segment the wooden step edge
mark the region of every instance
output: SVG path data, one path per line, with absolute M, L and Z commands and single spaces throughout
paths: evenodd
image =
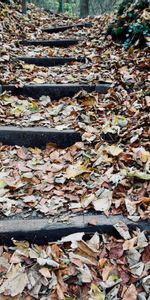
M 39 46 L 42 45 L 40 46 L 59 47 L 65 47 L 63 48 L 78 44 L 79 41 L 76 39 L 61 39 L 63 40 L 59 39 L 61 40 L 24 40 L 20 41 L 20 43 L 26 46 L 35 45 L 35 46 Z
M 43 149 L 45 148 L 48 143 L 52 143 L 57 145 L 60 148 L 66 148 L 76 143 L 77 142 L 81 141 L 81 135 L 80 133 L 73 130 L 62 130 L 64 131 L 54 129 L 50 129 L 43 127 L 35 127 L 19 128 L 12 126 L 0 126 L 0 142 L 4 145 L 9 145 L 13 146 L 18 145 L 16 146 L 33 147 L 31 148 L 37 147 Z
M 83 23 L 68 25 L 60 26 L 47 28 L 43 28 L 42 31 L 42 32 L 53 33 L 63 32 L 69 29 L 76 28 L 84 28 L 84 27 L 88 28 L 92 27 L 92 23 L 90 22 L 85 22 L 87 23 Z
M 18 87 L 14 84 L 6 85 L 0 85 L 0 93 L 2 93 L 5 91 L 9 91 L 14 95 L 23 95 L 27 97 L 31 97 L 37 99 L 44 95 L 46 96 L 50 96 L 51 100 L 57 100 L 64 97 L 72 97 L 77 93 L 82 90 L 84 90 L 88 92 L 88 93 L 95 92 L 106 94 L 112 85 L 113 84 L 107 83 L 102 83 L 100 84 L 93 85 L 83 84 L 40 84 L 42 85 L 37 84 L 33 84 L 25 85 L 22 87 Z
M 14 59 L 16 60 L 23 61 L 28 64 L 32 64 L 40 66 L 51 67 L 59 65 L 63 65 L 68 63 L 77 62 L 84 63 L 86 62 L 86 58 L 84 57 L 76 57 L 78 58 L 72 57 L 15 57 Z
M 11 245 L 11 239 L 22 240 L 27 240 L 31 243 L 43 244 L 61 239 L 62 237 L 78 232 L 84 232 L 89 234 L 97 232 L 101 234 L 105 233 L 109 235 L 118 236 L 118 234 L 114 226 L 114 225 L 120 221 L 124 223 L 128 226 L 129 230 L 135 230 L 137 227 L 146 232 L 146 234 L 150 235 L 150 223 L 144 221 L 140 221 L 136 223 L 131 221 L 124 217 L 120 215 L 107 217 L 101 214 L 97 215 L 87 214 L 89 215 L 82 215 L 71 218 L 71 223 L 51 223 L 50 219 L 43 218 L 43 219 L 36 218 L 34 219 L 14 219 L 4 220 L 0 221 L 0 244 Z M 90 223 L 93 219 L 96 221 L 96 225 L 90 225 Z

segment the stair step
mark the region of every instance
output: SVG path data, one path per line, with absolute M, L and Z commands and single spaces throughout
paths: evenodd
M 135 230 L 138 226 L 142 231 L 145 230 L 149 236 L 150 234 L 150 224 L 145 221 L 140 221 L 136 223 L 131 221 L 124 217 L 120 215 L 107 217 L 101 214 L 98 215 L 86 214 L 71 218 L 71 223 L 67 224 L 63 223 L 50 223 L 49 219 L 43 218 L 45 219 L 34 218 L 36 219 L 9 219 L 0 221 L 0 244 L 11 245 L 11 239 L 20 240 L 26 240 L 31 243 L 41 244 L 45 244 L 56 241 L 60 239 L 64 236 L 78 232 L 84 232 L 90 234 L 96 232 L 102 234 L 107 233 L 105 234 L 116 236 L 114 237 L 119 237 L 119 235 L 114 227 L 114 225 L 120 221 L 124 223 L 128 226 L 129 230 Z M 97 225 L 90 225 L 90 222 L 94 219 Z
M 44 32 L 50 33 L 54 33 L 63 32 L 69 29 L 75 28 L 79 28 L 88 27 L 88 28 L 92 27 L 92 23 L 90 22 L 86 23 L 82 23 L 70 25 L 60 26 L 56 27 L 44 28 L 41 30 Z
M 79 41 L 75 39 L 65 39 L 63 40 L 25 40 L 21 41 L 22 44 L 26 46 L 34 45 L 35 46 L 39 46 L 56 47 L 64 47 L 64 48 L 74 45 L 78 44 Z
M 28 64 L 33 64 L 39 66 L 51 67 L 59 65 L 62 65 L 74 62 L 78 62 L 85 63 L 85 61 L 86 61 L 84 57 L 80 57 L 76 58 L 72 57 L 17 57 L 18 60 L 23 61 Z
M 109 83 L 104 83 L 95 85 L 77 84 L 49 84 L 35 85 L 31 84 L 29 85 L 25 85 L 22 87 L 15 87 L 17 86 L 13 84 L 7 85 L 0 85 L 0 93 L 1 93 L 5 91 L 10 91 L 12 94 L 17 95 L 23 95 L 27 97 L 29 97 L 28 96 L 33 98 L 38 99 L 43 95 L 50 96 L 51 100 L 57 100 L 64 97 L 72 97 L 77 93 L 82 90 L 84 90 L 88 92 L 88 93 L 95 92 L 106 94 L 111 86 L 111 84 Z
M 11 145 L 11 146 L 15 145 L 28 147 L 32 147 L 32 148 L 36 147 L 44 149 L 47 143 L 52 143 L 56 144 L 59 148 L 65 148 L 70 146 L 77 142 L 81 141 L 81 136 L 79 132 L 75 132 L 74 130 L 65 130 L 61 131 L 54 129 L 50 129 L 43 127 L 35 127 L 19 128 L 12 126 L 1 126 L 0 129 L 0 143 L 4 144 L 5 145 Z

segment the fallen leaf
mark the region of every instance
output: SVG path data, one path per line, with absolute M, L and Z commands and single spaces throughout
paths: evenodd
M 95 199 L 96 201 L 96 195 L 95 194 L 92 194 L 84 196 L 81 200 L 81 206 L 84 208 L 88 207 L 90 203 L 92 203 Z
M 18 157 L 22 159 L 22 160 L 26 160 L 27 156 L 25 153 L 23 148 L 19 148 L 17 151 L 17 153 Z
M 144 289 L 149 296 L 150 293 L 150 275 L 144 278 L 143 277 L 142 284 L 142 285 Z
M 92 280 L 92 275 L 90 269 L 89 270 L 88 266 L 84 265 L 83 268 L 78 268 L 79 272 L 80 272 L 79 276 L 79 280 L 83 283 L 90 283 Z
M 123 244 L 123 250 L 128 250 L 133 249 L 135 244 L 137 240 L 137 237 L 133 237 L 132 239 L 126 240 Z
M 142 262 L 140 262 L 130 267 L 131 273 L 135 275 L 136 276 L 140 277 L 141 276 L 144 269 L 144 263 Z
M 149 262 L 150 262 L 150 245 L 148 245 L 144 250 L 142 254 L 142 260 L 144 264 L 145 264 Z
M 82 240 L 77 242 L 78 247 L 76 248 L 75 253 L 76 254 L 85 258 L 89 260 L 92 264 L 96 265 L 97 263 L 97 259 L 98 251 L 94 248 L 90 246 L 85 242 Z
M 34 80 L 33 81 L 38 84 L 42 84 L 45 83 L 45 79 L 39 78 L 34 78 Z
M 51 279 L 51 275 L 48 268 L 44 268 L 44 267 L 40 269 L 39 272 L 40 274 L 49 279 L 50 277 Z
M 24 69 L 32 72 L 34 69 L 35 65 L 31 64 L 24 64 L 22 65 L 23 69 Z
M 97 251 L 99 250 L 100 238 L 98 233 L 96 232 L 93 236 L 88 242 L 88 245 Z
M 91 289 L 89 293 L 90 295 L 90 296 L 88 300 L 105 300 L 105 295 L 106 297 L 105 292 L 102 292 L 98 287 L 96 287 L 98 286 L 92 283 L 91 285 Z
M 125 293 L 124 292 L 123 300 L 137 300 L 138 294 L 136 289 L 134 285 L 135 284 L 131 284 L 127 289 Z
M 76 248 L 78 244 L 76 243 L 79 241 L 81 241 L 84 235 L 84 232 L 78 232 L 80 233 L 75 233 L 62 238 L 61 241 L 63 243 L 67 242 L 71 242 L 72 243 L 71 247 L 72 245 L 72 248 Z
M 134 171 L 129 171 L 131 172 L 127 172 L 127 176 L 130 177 L 134 177 L 144 180 L 150 180 L 150 174 L 144 173 L 146 172 Z
M 44 266 L 46 265 L 56 268 L 60 267 L 59 266 L 59 264 L 53 260 L 49 258 L 37 258 L 37 262 L 40 266 Z
M 106 151 L 113 156 L 117 156 L 123 152 L 123 148 L 122 150 L 119 146 L 115 145 L 110 145 L 112 146 L 107 146 Z
M 120 221 L 114 225 L 114 227 L 125 240 L 131 239 L 131 237 L 129 231 L 129 230 L 126 224 L 121 221 Z
M 93 205 L 95 210 L 98 211 L 105 211 L 110 209 L 112 202 L 112 191 L 110 191 L 106 189 L 101 189 L 98 194 L 97 199 L 93 201 Z
M 8 296 L 14 297 L 23 292 L 28 283 L 28 278 L 26 273 L 25 272 L 24 268 L 16 266 L 17 267 L 12 267 L 11 271 L 7 274 L 8 279 L 5 280 L 4 283 L 1 284 L 0 289 L 0 293 L 4 293 L 6 295 L 10 295 Z
M 79 161 L 78 163 L 71 165 L 66 169 L 66 173 L 63 175 L 68 179 L 73 179 L 78 176 L 84 173 L 88 173 L 90 172 L 90 168 L 89 170 L 85 165 L 80 163 Z

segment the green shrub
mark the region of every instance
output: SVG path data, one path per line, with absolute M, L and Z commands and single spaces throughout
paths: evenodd
M 150 18 L 144 18 L 143 13 L 146 12 L 147 14 L 150 13 L 150 11 L 147 9 L 150 8 L 150 0 L 124 0 L 120 5 L 118 11 L 117 16 L 112 24 L 108 27 L 107 34 L 111 34 L 114 40 L 119 41 L 117 42 L 122 42 L 124 47 L 127 48 L 134 44 L 141 46 L 145 46 L 146 42 L 145 37 L 146 37 L 150 36 Z

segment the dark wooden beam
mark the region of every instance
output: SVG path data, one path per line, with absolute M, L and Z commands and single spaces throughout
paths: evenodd
M 77 142 L 81 141 L 81 136 L 79 132 L 75 132 L 74 130 L 65 130 L 61 131 L 53 129 L 49 129 L 44 127 L 35 127 L 19 128 L 11 126 L 1 126 L 0 129 L 0 143 L 4 144 L 5 145 L 15 145 L 29 147 L 34 147 L 45 148 L 46 144 L 50 143 L 54 143 L 55 144 L 59 147 L 61 148 L 65 148 L 70 146 Z
M 51 67 L 59 65 L 70 64 L 68 63 L 78 62 L 85 63 L 85 61 L 86 61 L 84 57 L 80 57 L 76 58 L 72 57 L 18 57 L 15 59 L 22 61 L 23 61 L 28 64 L 33 64 L 39 66 Z
M 89 215 L 82 215 L 71 218 L 71 223 L 67 224 L 63 223 L 50 223 L 48 219 L 41 219 L 37 218 L 33 219 L 5 219 L 0 221 L 0 244 L 10 245 L 12 243 L 11 240 L 12 238 L 16 240 L 28 240 L 30 243 L 43 244 L 61 239 L 64 236 L 78 232 L 84 232 L 90 234 L 96 232 L 101 234 L 108 233 L 106 234 L 119 237 L 119 235 L 113 225 L 114 225 L 120 221 L 124 222 L 128 226 L 129 230 L 135 230 L 138 226 L 142 231 L 144 230 L 150 236 L 150 223 L 145 221 L 140 221 L 136 223 L 131 221 L 124 217 L 120 215 L 107 217 L 101 214 L 97 215 L 87 214 Z M 90 223 L 94 219 L 98 225 L 90 225 Z
M 35 46 L 39 46 L 56 47 L 60 47 L 64 48 L 74 45 L 78 44 L 78 40 L 72 39 L 67 39 L 65 40 L 25 40 L 21 41 L 22 44 L 26 46 L 34 45 Z
M 111 86 L 111 84 L 107 83 L 104 83 L 95 85 L 77 84 L 49 84 L 35 85 L 31 84 L 29 85 L 25 85 L 22 87 L 15 87 L 17 86 L 13 84 L 7 85 L 0 85 L 0 93 L 6 91 L 10 92 L 15 95 L 23 95 L 27 97 L 31 97 L 37 99 L 39 99 L 42 95 L 46 95 L 51 97 L 52 100 L 57 100 L 64 97 L 72 97 L 77 93 L 82 90 L 84 90 L 88 92 L 88 93 L 95 92 L 106 94 Z
M 45 28 L 42 29 L 43 32 L 52 33 L 64 32 L 65 31 L 69 29 L 76 28 L 80 28 L 78 29 L 85 27 L 92 27 L 92 23 L 90 22 L 86 23 L 82 23 L 70 25 L 62 26 L 55 27 Z

